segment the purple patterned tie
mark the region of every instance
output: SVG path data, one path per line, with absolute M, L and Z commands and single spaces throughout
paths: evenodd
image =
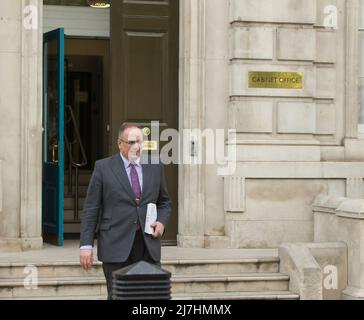
M 141 195 L 141 189 L 137 172 L 134 164 L 130 164 L 131 168 L 130 174 L 131 178 L 132 189 L 133 189 L 137 203 L 139 204 L 140 199 Z M 140 225 L 138 220 L 136 227 L 136 230 L 140 230 Z
M 130 174 L 131 176 L 131 180 L 132 188 L 133 190 L 137 201 L 139 201 L 141 196 L 141 189 L 137 172 L 134 164 L 130 164 L 131 168 Z

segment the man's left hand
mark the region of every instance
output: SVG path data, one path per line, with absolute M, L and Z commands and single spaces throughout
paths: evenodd
M 152 235 L 153 238 L 157 238 L 162 236 L 164 232 L 164 225 L 161 223 L 157 221 L 150 225 L 154 228 L 154 233 Z

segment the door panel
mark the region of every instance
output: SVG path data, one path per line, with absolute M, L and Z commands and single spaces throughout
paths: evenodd
M 112 101 L 111 120 L 113 153 L 117 151 L 116 144 L 118 129 L 123 122 L 133 122 L 145 127 L 150 127 L 150 121 L 160 121 L 160 130 L 168 128 L 178 129 L 178 64 L 179 44 L 178 28 L 179 4 L 178 0 L 161 1 L 111 0 L 111 36 L 112 78 L 111 93 Z M 164 242 L 175 243 L 177 234 L 178 182 L 178 165 L 166 165 L 166 177 L 169 191 L 173 205 L 172 215 L 164 237 Z M 161 149 L 165 143 L 161 143 L 158 147 Z
M 64 33 L 63 29 L 58 29 L 44 34 L 43 45 L 43 126 L 44 130 L 43 135 L 43 162 L 42 193 L 42 229 L 44 241 L 61 246 L 63 245 L 63 182 L 64 136 Z

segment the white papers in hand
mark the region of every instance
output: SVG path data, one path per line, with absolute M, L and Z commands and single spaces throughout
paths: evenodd
M 154 228 L 149 225 L 153 224 L 156 221 L 157 217 L 157 209 L 156 204 L 152 203 L 149 203 L 147 207 L 147 212 L 146 217 L 145 228 L 144 232 L 148 234 L 153 234 L 154 232 Z

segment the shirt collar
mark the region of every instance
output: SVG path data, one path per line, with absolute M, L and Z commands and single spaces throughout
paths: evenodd
M 120 151 L 120 155 L 123 161 L 125 169 L 126 168 L 128 168 L 129 167 L 131 163 L 128 159 L 123 156 L 121 152 Z M 140 157 L 136 160 L 135 161 L 135 165 L 138 167 L 140 167 Z

